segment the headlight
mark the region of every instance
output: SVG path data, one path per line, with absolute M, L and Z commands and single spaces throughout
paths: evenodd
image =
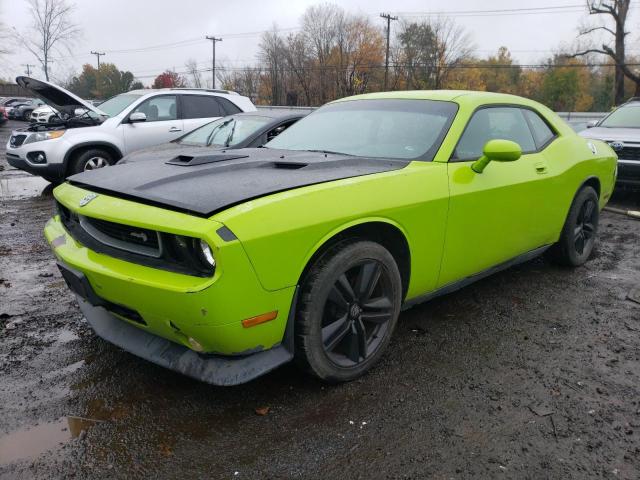
M 163 233 L 163 257 L 173 263 L 180 265 L 189 271 L 206 276 L 212 276 L 215 270 L 216 262 L 211 249 L 207 242 L 198 238 L 186 236 Z
M 203 258 L 211 267 L 215 267 L 215 260 L 209 245 L 203 240 L 200 240 L 200 246 Z
M 54 130 L 50 131 L 37 132 L 32 134 L 25 140 L 24 144 L 32 143 L 41 141 L 53 139 L 61 137 L 65 132 L 65 130 Z

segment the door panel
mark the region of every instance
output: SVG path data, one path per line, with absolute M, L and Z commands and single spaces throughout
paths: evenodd
M 184 132 L 182 120 L 178 119 L 177 110 L 177 103 L 175 95 L 164 95 L 151 98 L 145 101 L 131 112 L 144 112 L 147 118 L 146 122 L 132 123 L 122 123 L 123 132 L 127 153 L 140 149 L 168 142 L 181 136 Z
M 533 150 L 514 162 L 490 162 L 482 174 L 475 173 L 471 168 L 474 159 L 450 161 L 448 167 L 450 198 L 446 239 L 441 272 L 438 283 L 440 287 L 481 272 L 548 243 L 553 236 L 555 224 L 549 220 L 556 217 L 557 204 L 556 169 L 551 168 L 545 151 L 535 153 L 536 145 L 524 116 L 517 108 L 489 108 L 476 112 L 463 134 L 456 150 L 456 157 L 478 157 L 482 155 L 482 146 L 490 139 L 501 138 L 516 141 L 526 150 Z

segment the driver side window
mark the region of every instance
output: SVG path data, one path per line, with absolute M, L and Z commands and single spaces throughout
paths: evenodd
M 146 123 L 151 122 L 173 120 L 177 119 L 177 114 L 176 95 L 164 95 L 150 98 L 139 105 L 132 113 L 140 112 L 146 114 Z
M 510 140 L 519 144 L 524 154 L 537 150 L 529 127 L 521 109 L 510 107 L 488 107 L 476 111 L 467 126 L 454 152 L 454 159 L 460 161 L 475 161 L 483 155 L 483 148 L 489 140 L 497 139 Z

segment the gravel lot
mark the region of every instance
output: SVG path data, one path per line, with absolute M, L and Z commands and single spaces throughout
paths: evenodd
M 389 352 L 378 368 L 361 380 L 346 385 L 326 386 L 286 366 L 245 386 L 218 388 L 193 381 L 145 362 L 97 338 L 84 321 L 58 272 L 41 231 L 52 210 L 51 188 L 44 181 L 8 168 L 4 158 L 4 146 L 15 121 L 0 127 L 0 240 L 0 478 L 399 478 L 640 478 L 640 305 L 626 298 L 629 292 L 640 287 L 640 222 L 603 211 L 599 245 L 592 261 L 577 270 L 560 269 L 538 259 L 489 278 L 460 291 L 403 313 Z M 616 206 L 640 208 L 640 194 L 615 197 Z

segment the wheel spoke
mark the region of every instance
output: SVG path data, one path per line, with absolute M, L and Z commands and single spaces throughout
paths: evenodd
M 344 297 L 344 296 L 336 284 L 332 288 L 329 293 L 328 300 L 332 302 L 340 307 L 345 310 L 349 307 L 349 303 Z
M 575 242 L 576 252 L 581 255 L 584 251 L 584 246 L 585 242 L 584 233 L 581 231 L 577 238 Z
M 588 222 L 583 224 L 583 232 L 586 239 L 588 239 L 592 237 L 594 233 L 595 229 L 593 224 Z
M 362 359 L 367 359 L 367 339 L 366 330 L 363 323 L 361 319 L 357 319 L 354 323 L 355 330 L 358 336 L 358 342 L 359 354 Z
M 574 239 L 577 239 L 578 237 L 582 232 L 583 228 L 582 223 L 574 228 Z
M 353 302 L 356 300 L 356 296 L 352 287 L 347 278 L 345 274 L 342 274 L 338 279 L 336 286 L 340 289 L 344 299 L 348 302 Z
M 361 317 L 363 321 L 376 324 L 383 324 L 391 319 L 391 313 L 386 311 L 382 311 L 380 312 L 363 312 Z
M 387 310 L 391 309 L 392 305 L 391 299 L 387 297 L 380 297 L 375 299 L 371 299 L 368 301 L 362 304 L 362 306 L 365 311 L 370 310 Z
M 355 325 L 352 322 L 349 332 L 348 345 L 346 355 L 353 363 L 358 363 L 360 359 L 360 342 L 358 333 L 357 333 Z
M 356 284 L 356 293 L 360 301 L 365 301 L 370 298 L 378 282 L 381 274 L 381 270 L 379 264 L 376 262 L 368 262 L 361 267 Z
M 345 336 L 345 335 L 351 331 L 351 326 L 349 321 L 348 323 L 348 317 L 345 313 L 343 317 L 322 328 L 322 336 L 323 342 L 327 351 L 333 351 L 335 348 Z

